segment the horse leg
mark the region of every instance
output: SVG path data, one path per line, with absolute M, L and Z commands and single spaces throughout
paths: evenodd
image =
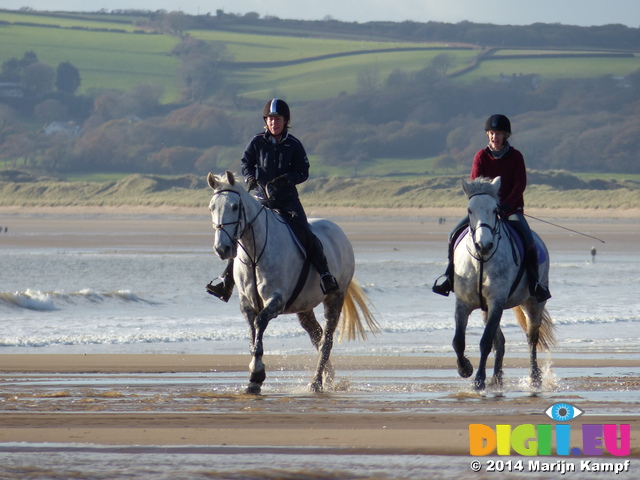
M 313 310 L 309 310 L 309 311 L 297 313 L 298 320 L 303 328 L 308 334 L 314 347 L 319 350 L 323 332 L 321 325 L 317 321 Z M 333 381 L 334 373 L 335 373 L 330 361 L 328 360 L 325 367 L 324 381 L 329 384 Z
M 538 365 L 537 358 L 537 346 L 539 335 L 538 329 L 536 327 L 534 331 L 530 332 L 528 337 L 530 350 L 530 360 L 531 378 L 532 386 L 537 389 L 541 388 L 542 382 L 542 373 Z
M 455 314 L 456 327 L 454 337 L 452 344 L 457 357 L 458 372 L 461 377 L 466 378 L 470 377 L 473 372 L 473 366 L 464 353 L 466 346 L 465 336 L 468 319 L 470 312 L 466 305 L 457 299 L 456 303 Z
M 264 353 L 263 344 L 263 336 L 270 320 L 278 315 L 282 310 L 283 301 L 279 295 L 270 299 L 266 304 L 264 309 L 256 316 L 254 312 L 253 322 L 249 325 L 252 332 L 252 340 L 250 350 L 252 355 L 252 359 L 249 366 L 250 372 L 249 384 L 246 391 L 251 394 L 260 394 L 262 384 L 266 378 L 266 373 L 265 366 L 262 359 Z
M 499 326 L 494 339 L 493 347 L 495 352 L 494 374 L 490 384 L 493 387 L 498 388 L 502 387 L 503 365 L 503 359 L 505 351 L 505 337 Z
M 250 345 L 250 351 L 252 356 L 255 349 L 256 337 L 255 319 L 258 313 L 253 308 L 250 303 L 242 294 L 240 297 L 240 309 L 247 322 L 249 327 Z M 255 394 L 260 394 L 260 386 L 266 376 L 265 374 L 260 382 L 253 382 L 259 379 L 259 375 L 256 375 L 256 363 L 255 359 L 253 356 L 249 366 L 250 372 L 250 383 L 246 390 L 246 393 Z M 259 368 L 261 367 L 264 373 L 264 364 L 260 365 L 261 361 L 257 366 Z
M 474 382 L 474 388 L 479 391 L 485 389 L 486 375 L 486 364 L 498 331 L 500 327 L 500 322 L 502 314 L 502 306 L 489 305 L 486 317 L 487 319 L 484 331 L 480 341 L 480 359 Z
M 541 321 L 532 321 L 532 312 L 526 309 L 525 314 L 527 318 L 528 328 L 527 336 L 530 350 L 530 368 L 531 384 L 535 389 L 539 389 L 542 384 L 542 373 L 538 365 L 537 358 L 537 347 L 539 339 L 539 332 Z M 537 305 L 533 308 L 537 311 L 541 310 L 540 305 Z M 541 311 L 537 317 L 541 319 Z
M 327 296 L 324 302 L 324 306 L 325 326 L 321 342 L 319 346 L 319 358 L 315 374 L 312 381 L 309 385 L 310 390 L 314 392 L 321 392 L 323 388 L 323 374 L 329 362 L 330 355 L 333 345 L 334 334 L 337 327 L 344 301 L 344 293 L 340 292 L 336 292 L 332 295 Z

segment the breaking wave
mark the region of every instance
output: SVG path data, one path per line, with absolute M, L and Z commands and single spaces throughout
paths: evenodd
M 86 304 L 107 303 L 111 301 L 155 304 L 138 296 L 129 290 L 120 290 L 104 292 L 99 292 L 89 289 L 85 289 L 75 292 L 68 293 L 61 291 L 43 292 L 38 290 L 26 289 L 28 290 L 12 293 L 4 292 L 0 292 L 0 306 L 37 311 L 48 311 L 59 310 L 65 306 L 79 304 Z

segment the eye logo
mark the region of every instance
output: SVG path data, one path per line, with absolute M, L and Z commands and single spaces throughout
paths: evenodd
M 565 403 L 557 403 L 547 408 L 544 413 L 553 420 L 563 422 L 572 420 L 583 414 L 585 412 L 578 408 L 569 404 Z

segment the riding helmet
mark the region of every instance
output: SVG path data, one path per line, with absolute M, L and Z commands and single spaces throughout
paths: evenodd
M 509 119 L 505 115 L 499 114 L 495 114 L 488 118 L 485 124 L 485 131 L 495 130 L 505 132 L 511 135 L 511 125 Z
M 277 98 L 274 98 L 266 103 L 263 109 L 263 118 L 267 119 L 266 118 L 270 116 L 280 116 L 284 117 L 287 122 L 290 120 L 290 111 L 289 107 L 285 101 Z

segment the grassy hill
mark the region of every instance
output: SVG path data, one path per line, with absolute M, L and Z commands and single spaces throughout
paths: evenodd
M 242 96 L 262 99 L 278 92 L 286 92 L 286 97 L 293 102 L 321 99 L 358 91 L 358 74 L 371 71 L 382 82 L 394 68 L 410 72 L 425 68 L 437 54 L 448 53 L 455 59 L 448 71 L 449 75 L 464 72 L 455 81 L 474 81 L 484 78 L 496 79 L 501 72 L 506 75 L 535 73 L 547 78 L 568 77 L 623 76 L 640 68 L 640 56 L 627 52 L 625 57 L 613 52 L 604 56 L 602 52 L 577 50 L 495 50 L 476 59 L 481 50 L 468 46 L 355 39 L 288 36 L 265 27 L 262 33 L 219 30 L 194 30 L 187 33 L 195 38 L 225 43 L 230 60 L 224 67 L 225 81 L 239 84 Z M 126 91 L 139 84 L 150 83 L 162 85 L 166 91 L 162 101 L 169 102 L 177 100 L 180 89 L 177 76 L 180 61 L 169 53 L 180 40 L 175 37 L 157 34 L 134 25 L 130 19 L 97 15 L 67 16 L 27 13 L 2 10 L 0 14 L 0 34 L 2 38 L 0 61 L 21 57 L 25 51 L 34 50 L 41 61 L 55 67 L 60 62 L 69 61 L 80 70 L 82 81 L 79 93 L 102 88 L 114 88 Z

